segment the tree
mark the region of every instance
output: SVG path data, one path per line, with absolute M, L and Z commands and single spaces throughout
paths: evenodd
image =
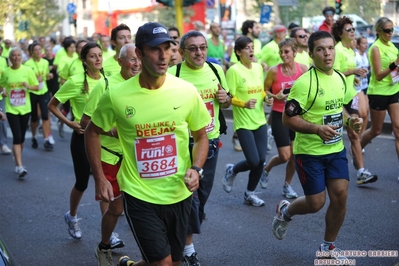
M 143 15 L 143 19 L 147 21 L 156 21 L 160 22 L 167 27 L 177 26 L 176 25 L 176 11 L 174 7 L 167 7 L 162 5 L 159 5 L 155 6 L 152 12 L 144 13 Z M 187 23 L 190 22 L 190 17 L 192 17 L 194 13 L 193 12 L 192 8 L 188 7 L 184 7 L 183 10 L 183 22 Z
M 55 0 L 2 0 L 0 3 L 0 10 L 4 10 L 4 16 L 1 16 L 0 20 L 0 24 L 10 23 L 14 26 L 16 40 L 23 38 L 38 36 L 46 36 L 50 35 L 64 18 L 64 16 L 60 11 L 58 4 Z M 20 21 L 27 21 L 29 26 L 29 31 L 20 31 L 18 28 Z

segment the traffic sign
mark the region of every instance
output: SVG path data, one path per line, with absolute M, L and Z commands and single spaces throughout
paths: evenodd
M 209 8 L 214 8 L 215 6 L 215 0 L 206 0 L 206 7 Z
M 269 23 L 270 19 L 270 17 L 272 10 L 272 6 L 270 5 L 262 4 L 261 9 L 260 19 L 260 23 Z
M 69 14 L 74 14 L 76 10 L 76 6 L 75 4 L 71 2 L 71 4 L 70 2 L 67 6 L 67 10 Z

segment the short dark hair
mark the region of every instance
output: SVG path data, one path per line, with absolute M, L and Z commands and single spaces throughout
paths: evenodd
M 178 28 L 173 26 L 173 27 L 168 28 L 169 33 L 171 31 L 176 31 L 178 33 L 178 37 L 180 37 L 180 32 Z
M 302 28 L 295 28 L 291 31 L 290 38 L 295 38 L 296 36 L 297 31 L 301 30 L 305 30 Z
M 187 39 L 194 37 L 202 37 L 207 41 L 205 37 L 201 32 L 197 31 L 190 31 L 183 35 L 180 41 L 179 46 L 182 49 L 184 49 L 186 44 Z
M 250 27 L 252 29 L 255 25 L 256 21 L 252 20 L 248 20 L 244 21 L 241 28 L 242 34 L 243 35 L 247 35 L 249 31 Z
M 334 15 L 336 12 L 335 8 L 330 6 L 328 6 L 324 8 L 322 12 L 323 15 L 325 16 L 328 11 L 333 12 Z
M 75 44 L 76 46 L 76 41 L 71 37 L 66 37 L 62 43 L 63 48 L 66 50 L 68 50 L 66 49 L 72 45 L 70 44 Z
M 333 36 L 329 32 L 323 31 L 317 31 L 310 35 L 308 42 L 309 52 L 313 53 L 314 46 L 314 42 L 321 39 L 329 38 L 333 39 L 333 40 L 335 44 L 335 40 Z
M 123 24 L 120 24 L 114 28 L 112 29 L 111 33 L 111 37 L 110 39 L 114 41 L 116 41 L 117 35 L 118 32 L 122 30 L 129 30 L 127 31 L 131 32 L 130 28 L 125 24 L 121 23 Z M 110 46 L 112 47 L 110 48 L 115 49 L 115 46 L 113 45 Z
M 240 61 L 240 58 L 238 54 L 237 55 L 237 51 L 240 51 L 245 48 L 248 44 L 253 42 L 252 39 L 246 36 L 241 36 L 235 41 L 234 50 L 235 53 L 238 60 Z

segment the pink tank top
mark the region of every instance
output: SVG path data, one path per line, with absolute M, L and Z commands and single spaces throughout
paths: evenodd
M 296 79 L 297 79 L 302 75 L 302 71 L 299 63 L 295 63 L 296 67 L 296 73 L 292 76 L 288 77 L 283 74 L 282 71 L 283 64 L 278 64 L 277 67 L 277 75 L 275 81 L 273 82 L 271 90 L 273 94 L 277 94 L 280 90 L 284 89 L 289 90 L 293 85 Z M 278 112 L 283 112 L 285 104 L 285 101 L 274 99 L 273 105 L 272 106 L 272 110 Z

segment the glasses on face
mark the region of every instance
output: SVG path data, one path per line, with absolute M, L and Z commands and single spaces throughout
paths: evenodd
M 307 38 L 308 38 L 308 35 L 304 34 L 305 35 L 298 35 L 297 37 L 302 39 Z
M 198 51 L 199 49 L 201 52 L 205 52 L 206 51 L 208 47 L 206 46 L 198 46 L 200 47 L 194 46 L 190 46 L 192 47 L 185 48 L 183 49 L 190 51 L 188 52 L 194 53 Z
M 384 29 L 381 29 L 381 31 L 383 31 L 385 33 L 390 34 L 388 33 L 393 33 L 394 32 L 394 28 L 388 28 Z
M 350 28 L 346 28 L 345 31 L 347 32 L 351 32 L 351 31 L 355 32 L 355 28 L 351 27 Z

